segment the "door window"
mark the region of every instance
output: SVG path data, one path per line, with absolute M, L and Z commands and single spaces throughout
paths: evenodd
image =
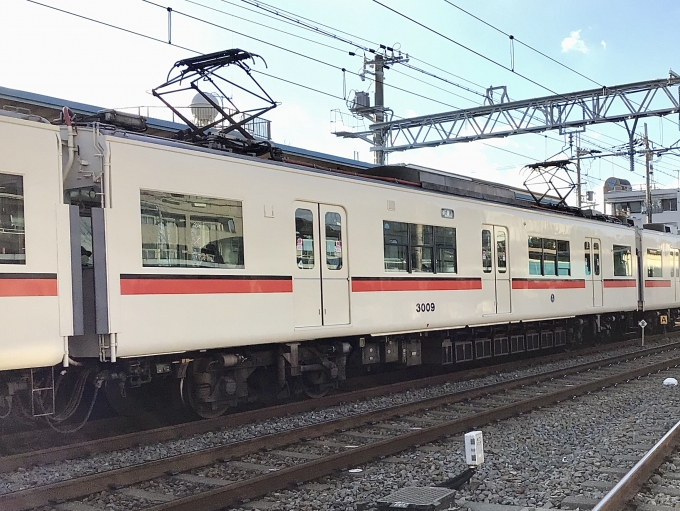
M 591 267 L 590 246 L 590 242 L 586 241 L 584 244 L 585 258 L 585 275 L 587 276 L 591 275 Z
M 482 231 L 482 256 L 483 272 L 488 273 L 492 272 L 492 256 L 491 235 L 491 231 L 486 229 Z
M 296 238 L 296 244 L 297 266 L 301 269 L 313 269 L 315 264 L 314 257 L 314 245 L 313 216 L 312 211 L 307 209 L 297 208 L 295 214 Z
M 341 215 L 336 212 L 327 212 L 325 215 L 325 228 L 326 250 L 326 262 L 328 270 L 340 270 L 343 264 L 341 226 Z
M 597 242 L 593 242 L 593 254 L 594 272 L 595 276 L 600 275 L 600 258 L 599 243 Z
M 505 273 L 507 270 L 507 258 L 506 239 L 506 235 L 504 231 L 500 231 L 496 233 L 497 266 L 498 273 Z

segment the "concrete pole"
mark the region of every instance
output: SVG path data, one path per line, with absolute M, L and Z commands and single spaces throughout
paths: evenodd
M 651 152 L 649 150 L 649 142 L 647 128 L 647 123 L 644 123 L 644 137 L 645 151 L 646 173 L 646 192 L 647 214 L 647 223 L 652 223 L 652 205 L 650 175 L 650 163 L 652 156 Z
M 581 154 L 580 141 L 580 136 L 577 132 L 576 137 L 576 158 L 577 180 L 576 186 L 577 196 L 577 206 L 580 210 L 582 206 L 581 185 L 581 171 L 580 158 Z
M 384 59 L 382 55 L 376 54 L 374 61 L 375 83 L 375 97 L 374 105 L 376 109 L 375 122 L 380 123 L 384 122 L 384 114 L 382 110 L 384 106 Z M 384 141 L 383 130 L 373 132 L 373 139 L 374 147 L 383 147 Z M 374 152 L 374 163 L 377 165 L 385 165 L 385 152 L 379 149 Z

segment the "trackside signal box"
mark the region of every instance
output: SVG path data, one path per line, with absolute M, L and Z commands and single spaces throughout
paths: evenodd
M 482 431 L 473 431 L 465 434 L 465 444 L 466 462 L 468 466 L 476 467 L 480 465 L 484 462 L 483 439 Z

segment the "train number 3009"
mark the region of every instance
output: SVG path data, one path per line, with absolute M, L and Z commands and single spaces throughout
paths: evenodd
M 434 301 L 429 303 L 417 303 L 415 307 L 416 307 L 416 312 L 420 313 L 423 312 L 434 312 L 435 310 L 435 305 Z

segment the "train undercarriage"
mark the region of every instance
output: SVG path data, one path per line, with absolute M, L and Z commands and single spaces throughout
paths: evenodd
M 614 340 L 639 330 L 638 321 L 646 320 L 648 334 L 657 334 L 672 329 L 680 317 L 680 309 L 658 311 L 614 313 L 529 323 L 524 322 L 387 336 L 332 339 L 226 350 L 120 360 L 115 363 L 91 363 L 87 360 L 72 360 L 69 367 L 42 368 L 4 373 L 0 396 L 0 419 L 15 415 L 28 420 L 44 419 L 57 431 L 71 432 L 80 428 L 87 420 L 99 395 L 105 394 L 107 401 L 117 412 L 126 415 L 187 413 L 203 418 L 217 417 L 238 406 L 256 402 L 267 403 L 298 396 L 319 397 L 340 386 L 350 376 L 418 366 L 430 366 L 455 369 L 527 357 L 537 353 Z

